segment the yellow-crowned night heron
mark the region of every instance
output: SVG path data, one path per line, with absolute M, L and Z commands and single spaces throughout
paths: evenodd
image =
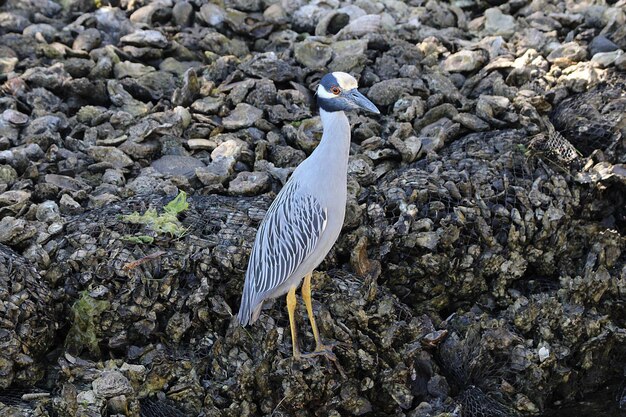
M 258 230 L 248 266 L 238 318 L 242 325 L 252 324 L 258 319 L 264 300 L 287 294 L 287 306 L 289 315 L 294 359 L 304 356 L 323 355 L 331 359 L 335 358 L 330 346 L 324 345 L 320 338 L 313 314 L 311 300 L 311 273 L 323 260 L 339 236 L 344 221 L 347 193 L 347 168 L 351 136 L 349 120 L 343 111 L 361 108 L 379 114 L 375 105 L 357 90 L 357 81 L 347 73 L 334 72 L 323 77 L 317 89 L 317 97 L 323 129 L 321 142 L 310 156 L 297 167 L 270 207 Z M 304 277 L 302 293 L 317 347 L 313 353 L 301 354 L 298 347 L 294 315 L 296 304 L 295 291 Z

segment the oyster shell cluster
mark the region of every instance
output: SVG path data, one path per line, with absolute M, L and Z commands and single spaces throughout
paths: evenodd
M 0 412 L 8 416 L 137 416 L 370 415 L 468 417 L 531 414 L 584 396 L 623 376 L 625 338 L 626 118 L 626 15 L 624 1 L 498 1 L 290 0 L 158 1 L 6 0 L 0 7 Z M 342 236 L 314 276 L 315 310 L 323 336 L 338 341 L 337 363 L 292 360 L 288 323 L 282 299 L 269 305 L 255 326 L 241 329 L 234 320 L 252 241 L 265 211 L 294 168 L 314 150 L 322 134 L 312 89 L 328 70 L 354 73 L 364 93 L 381 109 L 382 116 L 349 114 L 353 128 L 346 219 Z

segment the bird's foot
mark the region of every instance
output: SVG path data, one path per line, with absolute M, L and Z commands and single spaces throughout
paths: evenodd
M 336 342 L 329 342 L 331 343 L 317 345 L 315 350 L 313 352 L 305 353 L 301 353 L 300 356 L 302 358 L 310 358 L 320 356 L 324 356 L 328 359 L 332 361 L 337 361 L 336 355 L 331 351 L 337 344 Z

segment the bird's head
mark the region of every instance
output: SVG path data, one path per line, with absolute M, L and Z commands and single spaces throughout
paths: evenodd
M 317 90 L 317 99 L 319 107 L 328 112 L 343 111 L 357 109 L 364 109 L 377 114 L 380 113 L 376 106 L 362 94 L 357 89 L 358 86 L 355 78 L 348 74 L 343 72 L 333 72 L 325 75 L 321 80 Z

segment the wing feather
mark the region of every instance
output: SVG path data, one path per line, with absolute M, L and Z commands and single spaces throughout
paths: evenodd
M 326 210 L 320 205 L 316 198 L 302 191 L 296 182 L 288 182 L 272 204 L 258 230 L 247 269 L 240 310 L 238 316 L 239 322 L 244 326 L 252 321 L 253 312 L 264 299 L 282 284 L 287 281 L 296 270 L 315 249 L 320 237 L 326 226 L 327 220 Z

